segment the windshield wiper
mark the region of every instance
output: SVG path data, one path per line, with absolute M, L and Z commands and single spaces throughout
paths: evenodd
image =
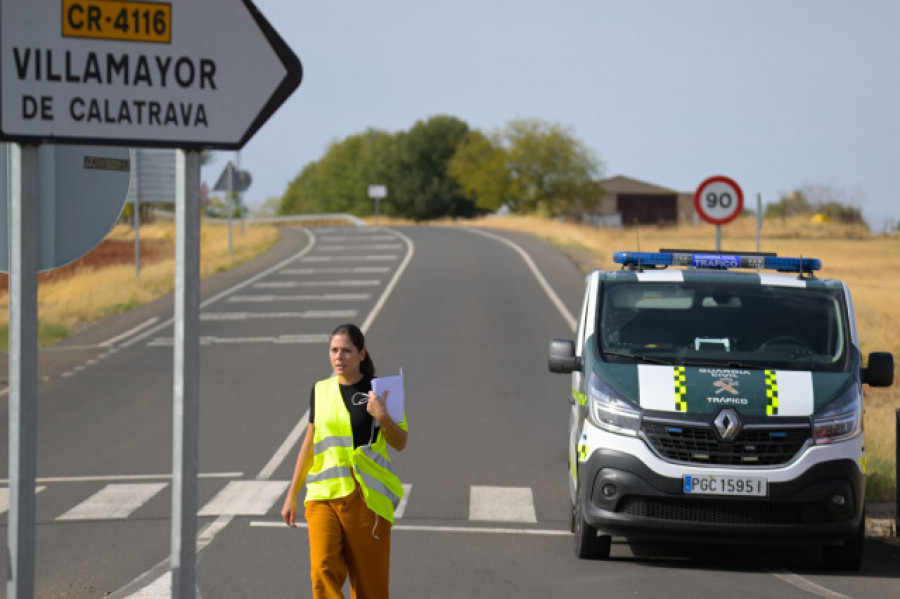
M 606 356 L 611 356 L 634 360 L 649 363 L 663 365 L 671 365 L 671 361 L 662 360 L 658 358 L 654 358 L 643 355 L 610 350 L 603 350 L 602 353 Z
M 681 361 L 681 364 L 687 366 L 706 366 L 724 368 L 748 368 L 755 367 L 739 361 L 723 361 L 701 360 L 696 360 L 686 359 Z

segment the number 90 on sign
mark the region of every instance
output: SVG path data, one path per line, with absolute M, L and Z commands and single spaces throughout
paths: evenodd
M 741 189 L 736 182 L 727 177 L 721 176 L 707 178 L 697 189 L 694 199 L 695 209 L 704 220 L 713 224 L 722 225 L 727 223 L 739 216 L 743 208 L 743 195 Z
M 171 43 L 171 3 L 98 0 L 62 0 L 62 36 L 85 38 L 141 42 Z

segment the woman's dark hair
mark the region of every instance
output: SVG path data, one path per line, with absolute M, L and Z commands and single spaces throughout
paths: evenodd
M 338 326 L 332 332 L 329 338 L 332 338 L 337 335 L 346 335 L 360 352 L 366 348 L 366 356 L 360 363 L 360 371 L 364 376 L 375 377 L 375 367 L 371 357 L 371 353 L 366 347 L 364 334 L 355 324 L 347 323 Z

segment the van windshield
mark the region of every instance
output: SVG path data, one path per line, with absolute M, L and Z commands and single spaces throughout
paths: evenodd
M 788 370 L 844 371 L 848 360 L 848 332 L 841 290 L 704 282 L 687 283 L 609 282 L 604 284 L 601 299 L 598 338 L 605 359 L 615 362 L 643 362 L 680 365 L 709 365 L 761 367 Z

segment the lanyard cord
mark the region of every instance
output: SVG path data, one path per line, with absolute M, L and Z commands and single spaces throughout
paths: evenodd
M 376 421 L 374 417 L 372 417 L 372 425 L 370 435 L 370 437 L 368 445 L 371 446 L 375 441 L 376 434 L 375 436 Z

